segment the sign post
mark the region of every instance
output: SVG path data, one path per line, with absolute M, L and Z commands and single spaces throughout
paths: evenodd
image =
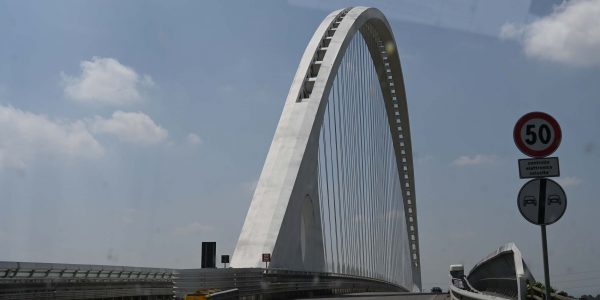
M 533 157 L 533 159 L 522 159 L 518 161 L 520 178 L 536 178 L 524 184 L 519 192 L 517 202 L 520 213 L 528 221 L 541 227 L 545 288 L 545 300 L 551 300 L 546 226 L 552 224 L 559 220 L 566 210 L 567 202 L 566 194 L 560 185 L 547 177 L 556 177 L 560 176 L 558 157 L 545 158 L 554 152 L 560 144 L 562 137 L 561 129 L 557 121 L 551 116 L 542 112 L 531 112 L 521 117 L 517 122 L 513 131 L 513 138 L 518 149 L 527 156 Z
M 550 284 L 549 271 L 548 252 L 547 247 L 546 228 L 546 224 L 542 224 L 541 227 L 542 242 L 543 258 L 544 273 L 545 287 L 545 299 L 550 300 L 551 298 Z

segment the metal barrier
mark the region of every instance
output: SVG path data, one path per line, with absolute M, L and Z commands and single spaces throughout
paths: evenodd
M 501 300 L 510 299 L 512 298 L 501 297 L 496 295 L 492 295 L 486 294 L 478 290 L 470 284 L 467 278 L 464 274 L 464 267 L 461 265 L 450 265 L 450 275 L 449 292 L 451 300 Z
M 66 264 L 14 262 L 0 262 L 0 299 L 87 299 L 141 297 L 143 299 L 173 299 L 173 281 L 175 270 L 169 269 L 128 267 L 122 266 L 90 265 Z
M 470 291 L 456 287 L 451 280 L 450 284 L 449 289 L 450 296 L 452 300 L 499 300 L 512 299 L 498 296 L 483 294 L 484 293 Z
M 63 264 L 43 263 L 21 262 L 4 262 L 0 261 L 0 280 L 7 279 L 50 279 L 73 280 L 85 279 L 104 280 L 116 279 L 123 280 L 171 280 L 176 270 L 159 268 L 148 268 L 119 266 L 97 265 Z
M 186 269 L 182 270 L 115 266 L 14 262 L 0 262 L 0 299 L 109 299 L 113 298 L 160 299 L 180 299 L 199 290 L 210 288 L 224 291 L 235 288 L 234 299 L 257 299 L 301 297 L 317 295 L 329 295 L 354 292 L 407 292 L 407 289 L 386 281 L 364 277 L 330 273 L 301 272 L 273 269 L 250 268 L 246 269 Z M 220 299 L 232 296 L 231 292 L 227 295 L 214 294 L 214 299 Z
M 398 292 L 407 292 L 407 289 L 385 281 L 362 277 L 329 273 L 300 272 L 294 271 L 253 268 L 244 268 L 232 269 L 197 269 L 179 270 L 174 282 L 176 298 L 181 298 L 198 290 L 207 288 L 228 289 L 238 289 L 240 299 L 267 298 L 271 297 L 282 298 L 287 298 L 301 296 L 329 295 L 353 292 L 389 291 Z

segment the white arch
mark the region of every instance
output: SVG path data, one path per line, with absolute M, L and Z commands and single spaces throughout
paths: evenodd
M 272 253 L 271 267 L 295 270 L 325 271 L 316 175 L 319 131 L 331 86 L 349 43 L 357 32 L 369 37 L 374 43 L 368 43 L 369 51 L 379 78 L 388 117 L 402 190 L 406 223 L 411 251 L 413 284 L 420 289 L 420 273 L 419 250 L 410 131 L 404 86 L 396 44 L 388 22 L 380 11 L 373 8 L 358 7 L 350 9 L 339 10 L 328 15 L 320 25 L 307 46 L 293 81 L 249 210 L 234 253 L 231 265 L 235 267 L 262 267 L 261 253 Z

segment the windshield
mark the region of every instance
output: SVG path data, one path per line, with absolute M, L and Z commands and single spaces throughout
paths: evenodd
M 520 215 L 517 200 L 525 179 L 519 179 L 519 159 L 529 158 L 513 142 L 513 129 L 519 117 L 537 110 L 551 115 L 562 128 L 562 141 L 551 157 L 560 157 L 560 177 L 553 178 L 561 189 L 548 194 L 552 207 L 568 206 L 564 214 L 545 212 L 561 219 L 546 227 L 551 287 L 575 297 L 600 294 L 600 243 L 596 212 L 600 207 L 593 188 L 600 180 L 600 83 L 600 0 L 458 1 L 289 1 L 0 1 L 0 261 L 147 267 L 173 270 L 202 268 L 202 242 L 215 242 L 216 268 L 236 267 L 236 255 L 247 230 L 258 251 L 251 267 L 265 267 L 259 254 L 272 252 L 273 268 L 279 264 L 277 253 L 298 253 L 296 264 L 308 269 L 313 235 L 323 259 L 321 271 L 364 276 L 390 281 L 394 260 L 375 262 L 372 273 L 361 272 L 360 250 L 350 246 L 371 243 L 387 250 L 371 249 L 368 255 L 403 259 L 401 286 L 409 290 L 449 289 L 449 265 L 464 264 L 465 274 L 491 251 L 509 242 L 516 244 L 536 281 L 545 282 L 540 228 Z M 291 114 L 293 123 L 315 130 L 293 132 L 308 139 L 277 144 L 282 129 L 291 92 L 300 105 L 309 105 L 321 89 L 320 77 L 329 67 L 316 70 L 305 101 L 294 88 L 295 78 L 310 81 L 311 73 L 302 68 L 311 39 L 325 18 L 336 10 L 361 6 L 377 8 L 386 19 L 395 44 L 379 44 L 380 50 L 400 59 L 392 79 L 367 52 L 386 36 L 376 21 L 341 47 L 338 73 L 323 81 L 324 98 L 344 108 L 344 93 L 352 93 L 353 62 L 350 56 L 361 49 L 372 81 L 361 86 L 376 90 L 377 107 L 368 117 L 379 122 L 370 129 L 349 117 L 327 127 L 318 122 L 333 122 L 333 108 L 315 106 L 314 128 L 308 120 L 311 110 Z M 398 201 L 374 208 L 371 233 L 384 232 L 375 239 L 359 238 L 362 207 L 337 205 L 348 194 L 357 195 L 351 204 L 378 194 Z M 386 141 L 383 147 L 349 156 L 344 151 L 324 148 L 336 143 L 345 149 L 356 149 L 357 141 Z M 314 191 L 300 194 L 297 206 L 268 201 L 293 201 L 302 178 L 314 178 Z M 523 203 L 537 221 L 539 196 L 523 195 Z M 293 170 L 268 163 L 304 147 L 315 150 L 289 154 Z M 373 159 L 358 176 L 347 168 L 370 154 Z M 556 130 L 524 131 L 545 143 Z M 289 225 L 290 242 L 279 241 L 274 229 Z M 304 153 L 314 153 L 314 173 L 309 173 Z M 347 15 L 336 15 L 341 26 L 355 17 L 350 9 Z M 406 103 L 394 103 L 401 82 Z M 363 182 L 370 182 L 371 191 L 354 191 Z M 411 126 L 396 130 L 395 116 Z M 339 198 L 327 176 L 336 176 Z M 386 95 L 386 79 L 398 88 Z M 231 266 L 221 263 L 221 255 L 231 255 Z M 280 179 L 284 187 L 276 191 L 270 184 Z M 294 210 L 305 212 L 293 219 L 287 215 Z M 329 37 L 335 47 L 338 29 Z M 375 178 L 379 166 L 388 168 Z M 325 61 L 311 56 L 306 62 Z M 382 130 L 386 133 L 361 140 Z M 349 111 L 360 115 L 361 107 Z M 332 157 L 324 151 L 338 151 Z M 398 243 L 384 242 L 397 237 Z

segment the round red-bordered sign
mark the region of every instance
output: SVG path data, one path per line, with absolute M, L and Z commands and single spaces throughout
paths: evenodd
M 531 157 L 545 157 L 553 153 L 557 149 L 561 142 L 562 136 L 561 129 L 557 121 L 551 115 L 541 112 L 530 112 L 521 117 L 517 122 L 513 131 L 513 138 L 518 149 L 523 153 Z

